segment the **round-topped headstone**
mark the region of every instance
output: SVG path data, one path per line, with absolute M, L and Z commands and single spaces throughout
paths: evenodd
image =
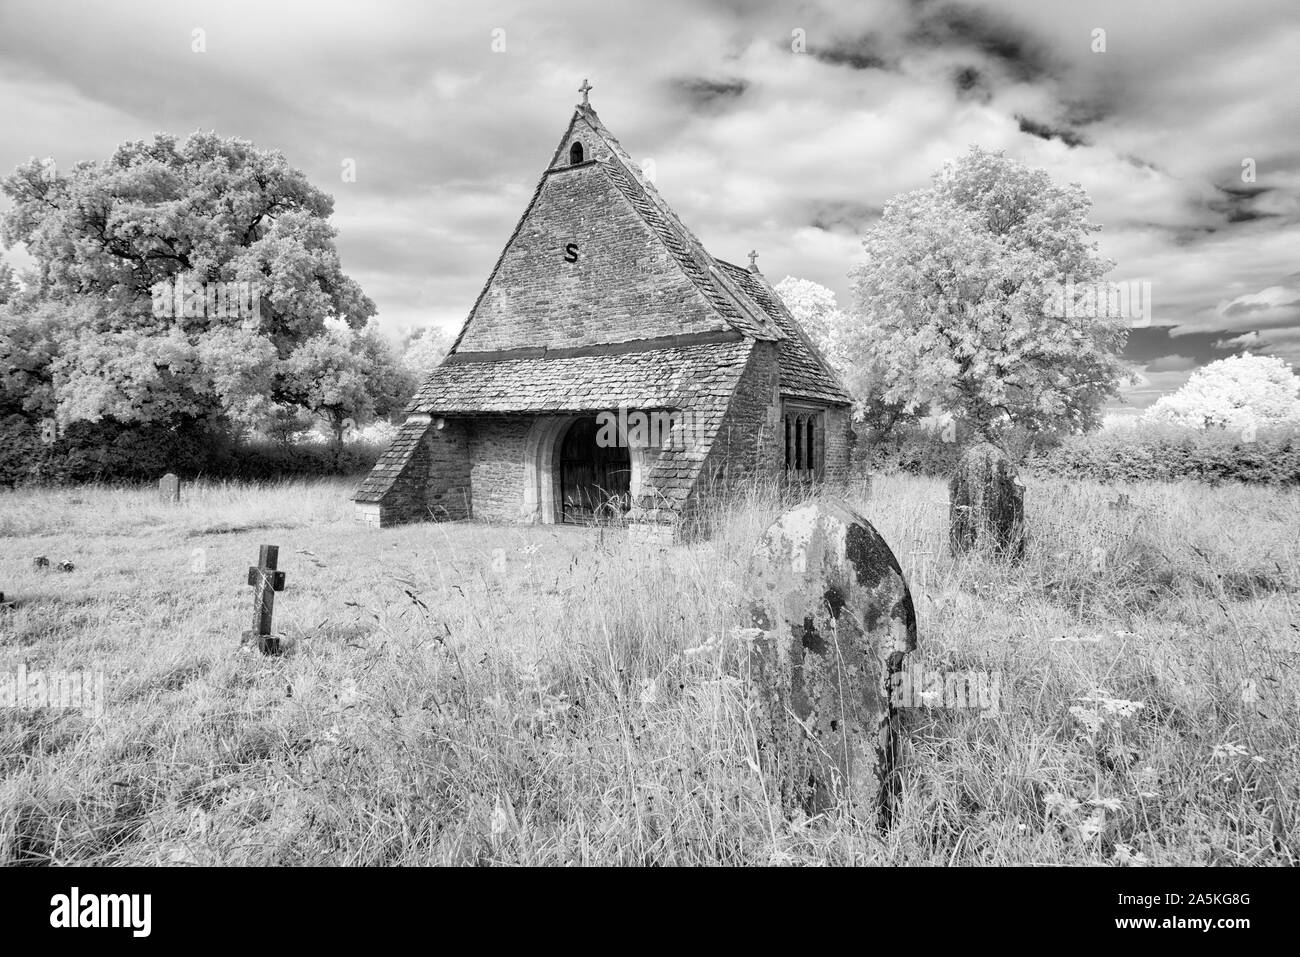
M 760 741 L 770 770 L 777 775 L 785 805 L 813 815 L 839 807 L 856 816 L 888 824 L 892 797 L 891 772 L 895 761 L 897 725 L 890 693 L 894 678 L 917 641 L 915 609 L 899 564 L 886 542 L 865 518 L 840 502 L 812 502 L 786 512 L 767 531 L 752 555 L 749 567 L 751 620 L 759 632 L 751 659 L 751 687 L 759 699 Z

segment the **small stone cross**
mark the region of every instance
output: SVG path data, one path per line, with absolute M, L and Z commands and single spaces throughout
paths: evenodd
M 749 270 L 752 272 L 757 272 L 756 260 L 759 254 L 752 249 L 748 255 L 749 261 Z
M 265 654 L 277 654 L 280 650 L 280 639 L 272 633 L 272 622 L 274 593 L 285 589 L 285 572 L 275 570 L 278 562 L 278 546 L 261 545 L 258 565 L 249 567 L 248 584 L 255 588 L 252 630 L 244 635 L 245 641 L 256 641 L 260 650 Z
M 583 97 L 581 105 L 585 107 L 589 106 L 589 100 L 588 95 L 590 90 L 594 88 L 588 82 L 585 77 L 579 91 Z

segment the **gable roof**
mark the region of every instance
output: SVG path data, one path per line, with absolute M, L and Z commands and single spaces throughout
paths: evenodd
M 851 396 L 837 375 L 803 328 L 788 310 L 781 298 L 761 274 L 718 259 L 717 264 L 741 285 L 753 299 L 761 304 L 775 325 L 786 334 L 780 342 L 780 389 L 783 394 L 838 404 L 852 402 Z
M 713 257 L 666 203 L 651 182 L 589 105 L 578 105 L 547 168 L 448 353 L 448 364 L 487 358 L 458 351 L 487 294 L 551 176 L 575 168 L 563 163 L 566 147 L 579 129 L 588 147 L 601 146 L 600 155 L 577 165 L 599 169 L 707 302 L 724 327 L 747 339 L 779 342 L 782 394 L 839 404 L 852 401 L 846 389 L 769 284 L 759 274 Z M 452 399 L 470 412 L 472 406 L 501 406 L 506 370 L 483 370 L 479 377 L 463 370 L 444 374 L 440 366 L 412 400 L 410 411 L 451 411 L 444 403 Z M 641 388 L 637 363 L 625 361 L 606 365 L 630 373 L 614 391 L 631 396 Z M 521 372 L 513 381 L 518 389 L 515 411 L 531 408 L 530 380 Z M 565 364 L 565 374 L 596 372 L 604 366 L 589 354 L 580 365 Z M 548 383 L 557 368 L 529 367 L 537 382 Z M 551 362 L 555 358 L 548 353 L 531 361 Z M 697 362 L 700 354 L 693 352 L 683 363 Z M 568 392 L 549 400 L 570 401 Z
M 699 241 L 681 222 L 658 194 L 641 169 L 623 149 L 589 106 L 578 105 L 547 169 L 543 174 L 515 228 L 503 249 L 450 349 L 450 355 L 457 352 L 480 310 L 511 249 L 542 195 L 549 178 L 575 168 L 568 165 L 556 165 L 577 126 L 596 136 L 607 153 L 603 158 L 588 160 L 578 166 L 596 166 L 626 200 L 638 218 L 668 253 L 722 322 L 742 335 L 761 340 L 779 340 L 787 334 L 771 322 L 765 310 L 726 277 Z

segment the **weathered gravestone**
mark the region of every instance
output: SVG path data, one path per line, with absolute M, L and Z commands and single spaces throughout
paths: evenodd
M 165 504 L 179 504 L 181 497 L 181 483 L 179 477 L 173 473 L 168 473 L 159 480 L 159 492 L 160 500 Z
M 759 700 L 759 738 L 769 770 L 777 776 L 785 807 L 815 814 L 840 806 L 854 816 L 888 826 L 893 800 L 897 723 L 890 692 L 894 677 L 917 642 L 915 611 L 901 568 L 887 544 L 867 520 L 840 502 L 814 502 L 790 510 L 768 529 L 750 560 L 750 615 L 759 632 L 750 661 L 751 688 Z
M 950 521 L 950 548 L 954 555 L 982 546 L 989 547 L 1001 554 L 1011 557 L 1022 556 L 1025 544 L 1023 486 L 1006 454 L 988 442 L 980 442 L 964 453 L 949 484 Z
M 264 654 L 277 654 L 282 650 L 280 637 L 273 633 L 272 625 L 274 593 L 285 588 L 285 573 L 276 569 L 278 562 L 278 546 L 264 545 L 260 547 L 258 565 L 249 567 L 248 584 L 254 587 L 253 629 L 243 633 L 243 644 L 255 643 Z

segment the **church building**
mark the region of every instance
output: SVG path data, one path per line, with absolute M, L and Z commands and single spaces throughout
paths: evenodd
M 583 97 L 529 202 L 444 361 L 414 395 L 399 433 L 354 496 L 359 518 L 379 526 L 414 521 L 476 519 L 537 523 L 617 522 L 659 534 L 685 530 L 711 499 L 755 478 L 810 482 L 847 477 L 852 437 L 849 394 L 750 257 L 748 269 L 711 256 L 675 214 L 591 108 L 584 80 Z

